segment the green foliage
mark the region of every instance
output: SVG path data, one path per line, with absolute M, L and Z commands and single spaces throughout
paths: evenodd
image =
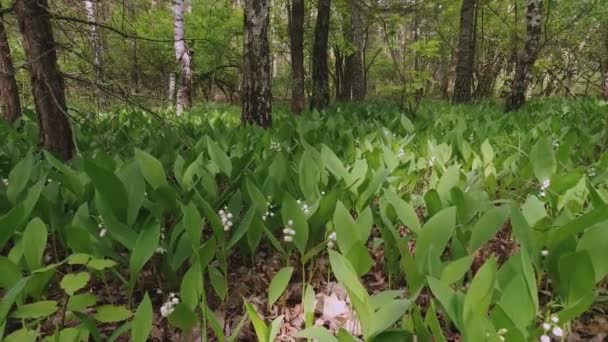
M 239 339 L 239 330 L 251 322 L 259 340 L 274 341 L 284 318 L 266 315 L 295 282 L 302 281 L 303 338 L 380 341 L 432 337 L 443 342 L 449 325 L 467 340 L 500 339 L 527 341 L 540 337 L 539 322 L 557 313 L 562 327 L 590 309 L 597 299 L 596 288 L 608 272 L 605 256 L 608 188 L 608 158 L 602 147 L 605 142 L 605 104 L 590 100 L 578 102 L 545 102 L 508 116 L 492 105 L 453 107 L 425 102 L 415 120 L 404 119 L 403 113 L 390 106 L 365 104 L 332 108 L 326 114 L 306 113 L 297 119 L 278 110 L 272 131 L 236 126 L 230 116 L 196 111 L 179 119 L 179 125 L 168 129 L 145 115 L 117 117 L 122 134 L 113 134 L 110 118 L 99 117 L 76 135 L 81 153 L 66 165 L 47 154 L 32 154 L 32 142 L 16 134 L 0 131 L 12 140 L 0 147 L 0 159 L 8 185 L 0 181 L 0 241 L 5 253 L 0 259 L 0 287 L 5 295 L 0 303 L 0 326 L 8 320 L 17 325 L 5 339 L 77 336 L 102 340 L 110 339 L 98 325 L 112 325 L 115 336 L 129 334 L 135 342 L 146 340 L 160 301 L 151 287 L 150 274 L 168 291 L 179 292 L 179 298 L 164 315 L 169 326 L 183 332 L 204 331 L 227 340 Z M 256 309 L 247 302 L 244 311 L 247 316 L 231 336 L 225 336 L 215 304 L 233 302 L 234 267 L 247 266 L 261 251 L 282 258 L 267 289 L 267 301 Z M 312 287 L 310 278 L 323 258 L 329 258 L 328 278 L 337 280 L 347 291 L 350 309 L 355 311 L 361 325 L 361 334 L 346 330 L 330 331 L 315 326 L 315 297 L 323 291 Z M 479 262 L 475 257 L 509 232 L 520 250 Z M 371 295 L 365 286 L 371 270 L 381 270 L 387 279 L 387 290 Z M 89 290 L 107 286 L 106 281 L 127 294 L 125 302 L 109 302 L 107 296 Z M 58 326 L 44 336 L 38 327 L 63 311 L 71 326 Z M 430 294 L 427 312 L 416 304 L 421 292 Z M 380 249 L 387 267 L 374 265 Z M 550 116 L 545 113 L 561 111 L 568 106 L 565 116 Z M 545 137 L 560 135 L 560 147 Z M 400 287 L 407 280 L 407 298 Z M 25 121 L 26 132 L 34 123 Z M 541 289 L 550 279 L 551 287 Z

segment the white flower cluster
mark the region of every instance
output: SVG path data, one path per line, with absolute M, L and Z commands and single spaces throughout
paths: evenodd
M 546 193 L 546 191 L 550 186 L 550 181 L 549 179 L 545 179 L 542 183 L 541 186 L 539 195 L 541 196 L 539 197 L 545 197 Z
M 428 162 L 429 167 L 433 167 L 436 160 L 436 157 L 433 156 Z
M 541 249 L 541 253 L 540 251 L 542 257 L 547 257 L 549 255 L 549 251 L 547 249 L 543 249 L 542 251 Z
M 9 185 L 9 180 L 7 179 L 2 179 L 2 181 L 6 187 L 7 186 Z
M 594 167 L 590 167 L 587 172 L 587 173 L 589 177 L 593 177 L 596 176 L 596 169 Z
M 557 149 L 557 147 L 558 149 L 560 145 L 560 141 L 559 138 L 555 137 L 554 136 L 552 143 L 553 147 Z
M 550 334 L 556 338 L 561 339 L 564 335 L 563 330 L 556 324 L 559 323 L 559 318 L 554 313 L 550 318 L 549 322 L 545 322 L 541 325 L 545 333 L 540 337 L 540 342 L 551 342 L 551 337 L 548 335 L 550 330 Z
M 334 247 L 337 237 L 337 236 L 336 232 L 332 232 L 328 237 L 327 247 L 331 249 Z
M 160 254 L 162 255 L 166 253 L 168 251 L 163 247 L 160 246 L 155 249 L 155 253 Z
M 297 202 L 300 206 L 305 215 L 308 215 L 310 211 L 308 205 L 300 199 L 298 199 Z
M 296 231 L 293 228 L 293 220 L 288 220 L 288 222 L 284 229 L 283 230 L 283 235 L 284 233 L 283 240 L 286 242 L 292 242 L 295 235 L 296 235 Z
M 269 148 L 271 151 L 280 152 L 282 148 L 280 143 L 273 141 L 271 141 Z
M 230 211 L 229 213 L 227 206 L 225 206 L 224 209 L 220 209 L 218 212 L 222 224 L 224 229 L 224 231 L 229 231 L 233 225 L 232 219 L 233 215 Z
M 170 292 L 168 301 L 166 302 L 162 305 L 160 310 L 163 317 L 167 317 L 172 314 L 174 310 L 176 305 L 179 304 L 180 300 L 179 299 L 175 293 L 171 293 Z
M 469 141 L 472 142 L 475 140 L 474 134 L 472 132 L 469 137 Z
M 100 228 L 99 237 L 101 238 L 105 237 L 107 233 L 107 229 L 104 226 L 103 220 L 101 216 L 97 217 L 99 218 L 98 228 Z
M 398 158 L 400 158 L 401 159 L 405 157 L 405 152 L 403 148 L 401 148 L 398 153 Z
M 265 222 L 268 217 L 274 217 L 275 213 L 271 211 L 273 207 L 272 203 L 271 202 L 272 197 L 268 195 L 268 199 L 266 203 L 267 209 L 267 210 L 263 216 L 262 215 L 262 220 Z

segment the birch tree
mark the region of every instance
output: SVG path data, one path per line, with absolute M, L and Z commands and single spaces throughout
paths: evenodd
M 190 50 L 185 41 L 184 15 L 185 11 L 185 0 L 173 0 L 174 32 L 174 46 L 176 59 L 179 67 L 179 80 L 177 90 L 176 113 L 178 116 L 182 114 L 184 108 L 189 109 L 192 105 L 192 50 Z
M 13 66 L 10 48 L 8 42 L 7 34 L 1 16 L 0 18 L 0 118 L 10 122 L 15 121 L 21 114 L 21 108 L 17 84 L 14 75 L 15 71 Z M 2 9 L 0 3 L 0 10 Z
M 270 18 L 270 11 L 269 0 L 245 0 L 244 5 L 243 62 L 242 87 L 242 106 L 241 123 L 246 124 L 254 124 L 265 128 L 272 127 L 272 119 L 271 66 L 268 37 Z
M 94 0 L 84 0 L 85 7 L 87 20 L 90 24 L 89 25 L 89 37 L 91 48 L 93 55 L 93 64 L 95 72 L 95 80 L 98 85 L 102 80 L 102 61 L 103 55 L 101 43 L 99 34 L 97 26 L 97 2 Z
M 537 59 L 540 48 L 540 43 L 542 27 L 542 20 L 543 4 L 542 0 L 526 0 L 526 37 L 523 51 L 521 51 L 517 59 L 515 73 L 511 86 L 511 91 L 506 101 L 505 112 L 517 111 L 525 102 L 526 94 L 531 78 L 531 74 L 532 68 Z
M 39 142 L 42 147 L 56 154 L 64 159 L 69 159 L 73 156 L 74 148 L 71 128 L 67 118 L 67 109 L 65 95 L 64 77 L 58 67 L 56 47 L 49 15 L 47 0 L 15 0 L 14 6 L 27 62 L 27 67 L 31 75 L 31 82 L 35 108 L 38 114 L 39 128 Z

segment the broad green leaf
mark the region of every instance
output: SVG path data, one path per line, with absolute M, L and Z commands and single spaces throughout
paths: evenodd
M 274 319 L 271 323 L 269 329 L 268 336 L 268 340 L 269 342 L 274 341 L 276 340 L 276 336 L 278 335 L 281 325 L 285 316 L 281 315 Z
M 153 255 L 158 245 L 160 234 L 160 228 L 158 223 L 151 223 L 141 231 L 136 241 L 129 261 L 130 283 L 130 287 L 133 288 L 141 270 L 148 261 Z
M 440 179 L 437 185 L 436 189 L 442 201 L 445 205 L 450 197 L 450 190 L 459 184 L 460 176 L 460 165 L 453 165 L 447 169 Z
M 487 165 L 491 163 L 494 159 L 495 154 L 492 146 L 489 142 L 487 138 L 482 144 L 481 147 L 481 151 L 484 163 L 484 165 Z
M 3 290 L 7 291 L 11 288 L 22 278 L 22 274 L 20 268 L 8 258 L 4 256 L 0 256 L 0 274 L 3 274 L 0 278 L 0 286 Z
M 142 150 L 135 148 L 135 158 L 144 177 L 149 184 L 155 189 L 156 189 L 162 186 L 168 186 L 165 171 L 160 161 L 150 154 Z
M 153 318 L 153 310 L 151 300 L 146 292 L 143 299 L 138 306 L 134 316 L 132 328 L 131 333 L 131 341 L 136 342 L 143 342 L 147 341 L 147 340 L 152 328 Z
M 61 179 L 62 184 L 66 186 L 78 199 L 83 195 L 85 189 L 80 177 L 78 173 L 53 156 L 51 153 L 45 150 L 43 151 L 45 158 L 49 163 L 53 167 L 59 171 L 64 176 Z
M 580 239 L 577 246 L 577 251 L 586 251 L 588 254 L 593 265 L 596 282 L 600 282 L 608 273 L 608 261 L 606 249 L 608 245 L 608 222 L 603 222 L 587 230 Z
M 200 264 L 196 262 L 192 264 L 192 265 L 184 275 L 181 282 L 180 287 L 180 291 L 182 303 L 188 307 L 190 311 L 194 312 L 201 301 L 201 297 L 203 292 L 203 278 Z
M 80 272 L 78 273 L 73 273 L 67 274 L 61 279 L 60 286 L 69 296 L 73 296 L 76 292 L 85 287 L 90 279 L 90 274 L 87 272 Z
M 15 231 L 21 223 L 29 213 L 26 213 L 25 209 L 23 204 L 19 204 L 11 209 L 9 212 L 2 216 L 0 216 L 0 248 L 4 248 L 5 244 L 12 238 Z
M 375 313 L 373 317 L 372 331 L 365 335 L 372 336 L 376 335 L 389 328 L 395 324 L 398 320 L 402 318 L 405 313 L 408 309 L 411 303 L 407 300 L 401 299 L 399 300 L 395 300 L 388 303 L 383 306 L 377 311 Z
M 230 177 L 232 173 L 232 164 L 227 154 L 210 138 L 208 138 L 207 143 L 208 150 L 211 160 L 215 163 L 219 170 L 221 170 L 226 176 Z
M 47 317 L 55 313 L 58 309 L 56 301 L 40 301 L 31 304 L 27 304 L 20 306 L 12 313 L 11 317 L 18 319 L 39 319 Z
M 196 325 L 198 321 L 197 315 L 193 312 L 185 305 L 182 303 L 177 304 L 174 309 L 168 318 L 170 324 L 184 331 L 188 331 Z
M 27 264 L 31 272 L 41 267 L 45 248 L 46 248 L 47 236 L 48 233 L 45 224 L 38 218 L 33 218 L 25 229 L 23 235 L 23 244 L 28 247 L 24 249 L 24 256 Z
M 304 195 L 306 200 L 312 201 L 317 198 L 318 189 L 318 185 L 320 177 L 320 172 L 319 167 L 311 152 L 309 150 L 305 150 L 301 157 L 299 164 L 299 173 L 298 171 L 300 189 Z
M 97 299 L 95 295 L 87 293 L 81 294 L 71 296 L 68 300 L 67 309 L 70 311 L 82 311 L 87 308 L 93 306 L 97 303 Z
M 213 288 L 216 293 L 221 300 L 224 300 L 228 291 L 228 286 L 227 281 L 223 274 L 215 267 L 209 267 L 208 269 L 209 273 L 210 281 Z
M 350 263 L 344 256 L 337 252 L 330 250 L 329 253 L 330 262 L 332 270 L 337 279 L 348 291 L 350 295 L 360 302 L 367 302 L 369 297 L 366 290 L 359 280 L 355 271 Z
M 188 205 L 182 207 L 183 219 L 183 223 L 186 233 L 188 234 L 189 240 L 192 245 L 192 250 L 197 252 L 201 244 L 201 236 L 203 228 L 202 224 L 202 220 L 199 211 L 193 203 L 189 203 Z
M 105 305 L 96 308 L 96 312 L 93 316 L 94 319 L 101 323 L 112 323 L 121 322 L 126 320 L 130 318 L 133 314 L 128 309 L 123 306 Z
M 460 311 L 461 309 L 457 293 L 445 283 L 437 279 L 428 276 L 427 281 L 432 292 L 435 297 L 443 307 L 448 316 L 454 325 L 461 330 L 462 327 Z
M 442 253 L 453 233 L 456 223 L 456 207 L 450 207 L 442 210 L 436 214 L 428 221 L 425 224 L 421 231 L 416 243 L 416 262 L 419 268 L 423 269 L 426 264 L 430 247 L 432 246 L 440 253 Z
M 417 234 L 420 234 L 421 226 L 418 217 L 413 207 L 407 202 L 398 197 L 394 191 L 390 190 L 391 191 L 385 191 L 385 195 L 388 201 L 393 207 L 398 218 L 401 222 Z
M 249 303 L 245 301 L 245 306 L 247 314 L 253 325 L 256 334 L 260 342 L 264 341 L 268 341 L 269 332 L 268 327 L 261 317 L 259 315 L 254 307 Z
M 126 189 L 124 185 L 116 175 L 112 172 L 95 164 L 93 161 L 84 159 L 84 170 L 91 179 L 100 197 L 106 205 L 110 208 L 117 219 L 123 222 L 127 222 L 128 202 L 128 197 Z
M 248 178 L 247 178 L 245 182 L 246 184 L 247 192 L 251 200 L 253 205 L 257 210 L 258 214 L 264 214 L 267 209 L 266 199 L 262 193 L 254 183 Z
M 31 154 L 29 154 L 19 161 L 11 171 L 9 174 L 8 179 L 9 184 L 6 193 L 7 198 L 14 204 L 16 204 L 18 197 L 25 189 L 30 178 L 33 167 L 33 158 Z
M 474 225 L 471 230 L 471 237 L 469 243 L 469 251 L 474 251 L 481 247 L 495 235 L 508 218 L 509 213 L 508 206 L 503 206 L 501 207 L 495 207 L 485 212 L 481 218 Z
M 556 160 L 554 151 L 552 147 L 550 137 L 545 137 L 538 140 L 536 144 L 532 148 L 530 152 L 530 158 L 534 171 L 535 175 L 540 182 L 550 179 L 556 170 Z
M 325 328 L 318 326 L 313 326 L 315 327 L 310 327 L 301 331 L 297 332 L 294 337 L 298 338 L 328 342 L 339 342 L 339 340 Z
M 532 227 L 543 218 L 548 216 L 545 208 L 545 204 L 541 201 L 535 196 L 529 196 L 526 201 L 522 206 L 522 213 L 530 226 Z
M 358 228 L 358 226 L 347 208 L 343 204 L 342 202 L 338 201 L 333 216 L 333 223 L 336 233 L 337 243 L 342 253 L 347 253 L 355 245 L 364 243 L 364 241 L 359 241 L 359 234 L 355 233 L 353 230 Z
M 321 148 L 321 156 L 323 160 L 324 165 L 338 180 L 342 180 L 348 181 L 349 174 L 345 167 L 343 163 L 330 148 L 323 144 Z
M 89 263 L 88 261 L 87 267 L 91 268 L 98 271 L 102 271 L 106 269 L 114 267 L 119 264 L 114 261 L 110 259 L 92 259 Z
M 38 334 L 34 331 L 25 329 L 21 329 L 14 332 L 7 336 L 2 340 L 5 342 L 34 342 L 37 340 Z
M 462 317 L 464 324 L 468 326 L 470 321 L 482 317 L 486 317 L 490 306 L 496 278 L 497 265 L 495 259 L 490 259 L 481 267 L 473 279 L 468 289 L 464 300 Z
M 284 267 L 276 273 L 271 282 L 269 286 L 268 293 L 268 307 L 270 308 L 280 297 L 286 289 L 288 285 L 292 275 L 293 271 L 293 267 Z
M 469 255 L 451 262 L 444 267 L 441 273 L 441 281 L 446 284 L 452 284 L 457 282 L 462 279 L 469 270 L 473 260 L 473 256 Z
M 26 277 L 20 279 L 12 288 L 5 293 L 0 303 L 0 327 L 6 323 L 6 319 L 11 309 L 17 298 L 25 288 L 31 278 L 32 277 Z

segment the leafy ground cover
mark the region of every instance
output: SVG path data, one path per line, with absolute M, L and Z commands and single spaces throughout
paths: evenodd
M 323 341 L 440 341 L 600 340 L 606 336 L 606 274 L 608 270 L 608 202 L 607 103 L 593 100 L 531 103 L 524 111 L 507 115 L 494 105 L 450 106 L 440 103 L 424 103 L 415 119 L 383 104 L 337 105 L 324 114 L 312 113 L 296 118 L 279 111 L 272 131 L 240 126 L 238 108 L 207 106 L 179 119 L 132 112 L 101 116 L 75 128 L 79 155 L 67 164 L 36 148 L 36 128 L 31 113 L 23 118 L 18 131 L 5 125 L 0 128 L 0 273 L 0 323 L 5 341 L 58 341 L 233 340 L 286 341 L 308 338 Z

